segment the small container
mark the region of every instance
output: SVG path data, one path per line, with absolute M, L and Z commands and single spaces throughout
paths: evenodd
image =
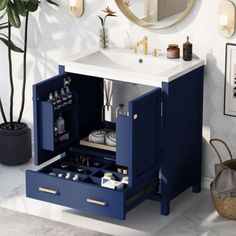
M 70 166 L 66 163 L 61 163 L 61 167 L 62 169 L 66 169 Z
M 56 173 L 52 172 L 50 172 L 49 175 L 52 176 L 56 176 Z
M 57 91 L 54 92 L 54 97 L 56 105 L 55 110 L 60 110 L 62 106 L 62 100 Z
M 183 44 L 183 60 L 187 61 L 191 61 L 192 59 L 192 48 L 193 48 L 191 43 L 189 41 L 189 37 L 188 35 L 186 43 Z
M 65 120 L 63 119 L 61 113 L 60 115 L 56 122 L 57 132 L 59 134 L 61 134 L 65 132 Z
M 118 173 L 123 173 L 123 169 L 120 167 L 118 167 L 117 170 Z
M 72 173 L 68 172 L 65 177 L 66 179 L 70 179 L 71 178 L 71 174 Z
M 121 182 L 128 185 L 129 181 L 129 177 L 127 176 L 126 176 L 122 178 Z
M 73 181 L 78 181 L 79 179 L 79 174 L 75 174 L 73 178 Z
M 62 107 L 66 107 L 67 105 L 67 96 L 64 89 L 65 88 L 61 88 L 61 95 L 62 103 Z
M 178 45 L 176 44 L 170 44 L 167 49 L 167 58 L 172 59 L 176 59 L 180 58 L 180 49 Z
M 99 168 L 101 167 L 101 163 L 97 162 L 94 162 L 93 165 L 94 167 Z
M 103 174 L 105 175 L 104 176 L 103 179 L 114 180 L 115 178 L 112 173 L 108 172 L 107 172 Z
M 123 174 L 127 175 L 128 173 L 128 169 L 123 169 Z

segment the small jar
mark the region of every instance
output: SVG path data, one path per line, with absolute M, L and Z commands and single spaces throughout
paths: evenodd
M 176 44 L 170 44 L 167 49 L 167 58 L 172 59 L 176 59 L 180 58 L 180 49 L 178 45 Z
M 106 172 L 105 174 L 104 172 L 104 177 L 102 178 L 110 180 L 114 180 L 115 178 L 112 173 L 108 172 Z

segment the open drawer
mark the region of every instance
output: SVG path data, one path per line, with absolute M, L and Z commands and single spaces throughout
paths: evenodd
M 71 164 L 70 170 L 71 176 L 69 179 L 64 178 L 68 172 L 63 169 L 60 169 L 61 164 L 70 163 L 68 160 L 65 162 L 65 158 L 59 160 L 44 168 L 37 171 L 32 171 L 28 170 L 26 173 L 26 196 L 32 198 L 65 206 L 95 214 L 120 219 L 125 219 L 126 212 L 129 210 L 139 202 L 143 201 L 148 193 L 140 194 L 141 189 L 145 186 L 140 186 L 139 190 L 126 186 L 124 188 L 115 190 L 101 187 L 100 183 L 101 183 L 100 173 L 105 171 L 111 164 L 105 161 L 103 165 L 99 168 L 90 167 L 83 167 L 87 172 L 79 175 L 79 180 L 73 180 L 72 176 L 76 173 L 76 168 L 74 164 Z M 154 179 L 150 177 L 150 185 L 154 184 Z M 116 175 L 117 180 L 120 180 L 122 176 Z M 52 173 L 57 174 L 53 176 L 50 174 Z M 58 177 L 58 173 L 63 176 Z
M 96 214 L 120 219 L 124 219 L 127 211 L 131 209 L 141 202 L 146 199 L 148 194 L 156 190 L 157 174 L 159 169 L 160 157 L 161 133 L 161 89 L 159 88 L 143 95 L 129 102 L 129 116 L 119 116 L 116 123 L 117 145 L 116 152 L 111 153 L 97 148 L 84 147 L 78 143 L 80 139 L 87 136 L 91 131 L 102 128 L 101 114 L 103 105 L 103 79 L 81 75 L 65 73 L 34 85 L 33 89 L 34 111 L 34 118 L 35 164 L 39 165 L 61 154 L 61 159 L 38 171 L 26 171 L 26 195 L 29 197 L 77 209 Z M 66 178 L 66 172 L 60 168 L 61 162 L 65 161 L 73 168 L 66 171 L 71 173 L 75 176 L 79 172 L 73 167 L 77 165 L 70 160 L 70 154 L 91 156 L 89 157 L 98 158 L 105 164 L 95 168 L 93 167 L 86 168 L 86 173 L 79 174 L 79 180 L 74 180 L 70 178 Z M 68 75 L 71 79 L 71 83 L 70 88 L 73 95 L 73 101 L 71 106 L 58 112 L 54 108 L 47 100 L 49 94 L 53 91 L 59 91 Z M 120 190 L 107 189 L 101 186 L 101 179 L 106 172 L 112 172 L 118 182 L 124 177 L 121 173 L 117 173 L 118 169 L 116 165 L 123 167 L 128 169 L 129 184 Z M 69 139 L 65 142 L 55 142 L 55 136 L 54 132 L 55 122 L 60 112 L 66 120 L 66 130 L 70 132 Z M 113 163 L 105 163 L 109 161 Z

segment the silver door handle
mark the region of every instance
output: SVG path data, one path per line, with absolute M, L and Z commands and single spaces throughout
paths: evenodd
M 58 191 L 56 190 L 51 189 L 42 187 L 39 187 L 39 189 L 37 189 L 41 192 L 47 193 L 55 195 L 59 194 L 58 193 Z
M 86 201 L 89 203 L 95 204 L 96 205 L 105 206 L 108 204 L 105 202 L 96 200 L 87 198 Z

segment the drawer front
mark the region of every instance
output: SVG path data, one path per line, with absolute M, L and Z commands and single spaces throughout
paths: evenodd
M 32 198 L 65 206 L 73 208 L 87 212 L 92 213 L 99 215 L 121 219 L 125 219 L 125 196 L 124 192 L 115 191 L 91 184 L 80 182 L 75 182 L 68 180 L 62 179 L 37 172 L 31 171 L 26 171 L 26 196 Z

